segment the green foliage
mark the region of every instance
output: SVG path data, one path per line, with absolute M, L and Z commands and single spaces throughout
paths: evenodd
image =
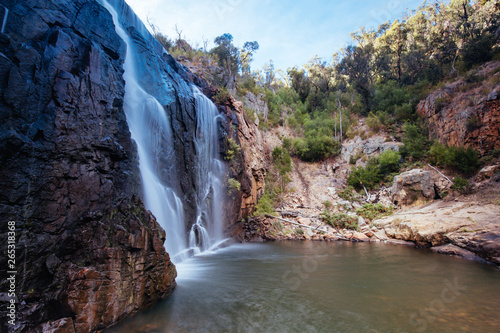
M 215 104 L 222 105 L 226 104 L 231 99 L 231 95 L 227 89 L 228 88 L 218 88 L 216 92 L 212 99 Z
M 381 182 L 390 181 L 390 177 L 400 169 L 400 162 L 401 156 L 397 151 L 387 150 L 379 156 L 373 158 L 368 161 L 365 167 L 357 167 L 353 168 L 347 179 L 348 185 L 356 189 L 360 190 L 364 187 L 369 190 L 376 188 Z
M 453 166 L 457 171 L 466 176 L 470 176 L 475 173 L 478 169 L 480 165 L 479 158 L 477 151 L 471 148 L 459 147 L 457 148 L 453 147 Z
M 383 125 L 379 118 L 372 112 L 371 111 L 366 119 L 366 123 L 367 125 L 373 132 L 378 133 L 382 129 Z
M 294 232 L 296 236 L 300 237 L 304 235 L 304 230 L 301 228 L 297 228 L 299 229 L 295 229 Z
M 453 152 L 446 146 L 442 144 L 437 141 L 435 141 L 430 149 L 428 161 L 433 165 L 445 167 L 451 167 L 453 164 Z
M 331 157 L 338 155 L 340 152 L 341 147 L 339 142 L 330 137 L 326 135 L 310 135 L 305 138 L 297 138 L 293 140 L 293 149 L 295 153 L 301 160 L 311 162 L 322 160 Z
M 226 152 L 225 156 L 226 160 L 230 161 L 234 159 L 237 154 L 241 151 L 241 148 L 237 142 L 232 138 L 228 138 L 226 141 Z
M 457 171 L 463 175 L 470 176 L 476 172 L 480 165 L 479 155 L 473 148 L 455 147 L 454 146 L 448 147 L 436 141 L 430 148 L 429 157 L 429 163 Z
M 359 196 L 358 194 L 353 186 L 347 186 L 346 188 L 341 191 L 340 191 L 337 193 L 339 197 L 343 199 L 352 202 L 357 200 L 355 199 Z
M 251 109 L 246 106 L 244 106 L 244 112 L 246 117 L 249 121 L 253 123 L 257 118 L 255 111 Z
M 262 217 L 266 215 L 266 214 L 271 215 L 276 215 L 276 213 L 274 209 L 275 202 L 271 194 L 267 193 L 265 193 L 259 200 L 256 206 L 255 207 L 254 216 Z
M 414 160 L 422 160 L 427 156 L 430 144 L 424 129 L 421 125 L 416 124 L 407 122 L 403 125 L 403 130 L 405 134 L 402 141 L 404 145 L 401 150 L 402 156 L 406 158 L 408 157 Z
M 365 167 L 356 167 L 352 170 L 347 179 L 348 185 L 353 187 L 358 190 L 363 189 L 363 185 L 369 190 L 375 188 L 382 180 L 381 176 L 380 171 L 375 163 L 370 163 L 370 160 Z
M 453 180 L 453 184 L 451 188 L 458 191 L 460 193 L 466 195 L 466 194 L 470 194 L 472 191 L 472 186 L 468 180 L 461 177 L 457 175 Z
M 490 60 L 491 60 L 493 55 L 492 48 L 495 43 L 495 40 L 493 36 L 489 34 L 485 34 L 477 39 L 478 40 L 471 41 L 465 45 L 462 56 L 462 59 L 467 70 L 471 68 L 477 64 L 481 64 Z
M 334 227 L 338 228 L 342 228 L 355 230 L 359 229 L 357 216 L 353 216 L 343 213 L 336 213 L 332 212 L 329 208 L 325 208 L 325 209 L 320 215 L 324 222 Z
M 391 150 L 387 150 L 380 155 L 377 160 L 378 162 L 378 166 L 381 173 L 381 174 L 386 175 L 393 173 L 398 172 L 400 168 L 400 162 L 401 156 L 398 152 Z
M 241 190 L 241 183 L 237 180 L 233 178 L 229 178 L 227 182 L 228 191 L 228 195 L 232 195 Z
M 381 217 L 385 216 L 392 215 L 393 211 L 393 207 L 390 206 L 388 207 L 380 203 L 375 204 L 369 203 L 368 204 L 364 204 L 361 208 L 356 209 L 356 213 L 364 218 L 370 220 L 368 221 L 372 221 Z

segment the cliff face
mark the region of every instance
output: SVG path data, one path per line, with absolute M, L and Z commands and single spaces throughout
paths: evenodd
M 499 77 L 500 62 L 494 61 L 481 66 L 475 73 L 470 73 L 467 77 L 448 84 L 432 93 L 417 106 L 417 110 L 420 116 L 428 121 L 431 137 L 436 139 L 445 144 L 457 146 L 468 146 L 476 149 L 482 153 L 500 148 L 500 102 L 498 95 L 500 88 Z
M 264 192 L 266 176 L 269 165 L 270 152 L 258 127 L 258 123 L 247 118 L 244 112 L 243 103 L 230 97 L 223 104 L 219 105 L 220 112 L 227 118 L 223 131 L 227 139 L 232 138 L 240 148 L 229 162 L 229 166 L 228 177 L 237 180 L 240 184 L 240 190 L 236 191 L 230 191 L 229 195 L 231 199 L 226 201 L 224 210 L 225 214 L 224 218 L 227 235 L 239 238 L 245 234 L 242 230 L 243 224 L 239 223 L 244 218 L 251 215 L 254 211 L 255 206 Z M 207 95 L 212 96 L 216 94 L 216 88 L 208 89 Z M 225 151 L 227 147 L 221 147 L 221 151 Z M 227 142 L 222 141 L 221 145 L 227 144 Z
M 175 285 L 176 272 L 163 245 L 165 233 L 142 203 L 136 148 L 131 138 L 123 110 L 124 89 L 123 68 L 126 47 L 116 33 L 110 13 L 95 1 L 1 0 L 9 12 L 5 31 L 0 36 L 0 232 L 1 240 L 7 239 L 7 221 L 16 221 L 16 263 L 17 329 L 45 331 L 59 327 L 65 331 L 87 332 L 103 328 L 169 294 Z M 167 111 L 172 114 L 172 127 L 177 128 L 178 168 L 185 173 L 177 185 L 188 203 L 194 195 L 192 140 L 188 137 L 195 125 L 193 93 L 185 79 L 197 80 L 161 50 L 144 35 L 132 12 L 121 0 L 116 0 L 113 4 L 128 22 L 127 28 L 149 68 L 154 67 L 159 75 L 151 75 L 151 71 L 144 69 L 142 78 Z M 6 241 L 1 241 L 1 251 L 6 254 Z M 7 290 L 6 281 L 2 278 L 2 291 Z

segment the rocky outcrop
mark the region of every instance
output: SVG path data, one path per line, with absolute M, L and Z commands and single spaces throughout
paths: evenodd
M 396 239 L 415 242 L 421 246 L 428 247 L 440 247 L 434 250 L 438 252 L 451 254 L 453 252 L 461 256 L 467 257 L 467 251 L 471 252 L 480 257 L 493 263 L 500 264 L 500 207 L 496 204 L 479 204 L 475 202 L 438 200 L 422 206 L 403 209 L 390 216 L 374 221 L 377 226 L 385 231 L 388 236 Z M 460 251 L 453 247 L 441 247 L 450 244 L 464 250 Z
M 0 179 L 0 239 L 6 240 L 7 221 L 16 221 L 16 260 L 17 330 L 51 331 L 56 330 L 87 332 L 103 328 L 169 294 L 174 286 L 175 269 L 163 247 L 164 232 L 140 200 L 141 189 L 136 149 L 131 139 L 123 109 L 124 88 L 123 67 L 125 48 L 115 30 L 110 14 L 95 1 L 84 0 L 64 1 L 29 0 L 25 1 L 3 0 L 2 4 L 10 10 L 4 33 L 0 35 L 0 154 L 1 158 Z M 190 87 L 181 77 L 183 67 L 172 68 L 173 60 L 142 37 L 137 27 L 128 26 L 137 44 L 143 45 L 144 62 L 157 67 L 162 74 L 155 78 L 145 72 L 141 77 L 145 80 L 170 80 L 169 91 L 157 91 L 165 108 L 173 114 L 173 125 L 184 130 L 176 132 L 181 143 L 179 167 L 190 173 L 192 140 L 181 141 L 191 129 L 194 104 Z M 188 200 L 193 191 L 191 178 L 183 177 L 179 187 L 186 190 Z M 120 11 L 132 17 L 132 12 L 122 1 L 116 0 Z M 2 253 L 6 252 L 6 241 L 1 241 Z M 150 91 L 159 90 L 158 85 L 151 84 Z M 6 322 L 1 321 L 2 331 L 6 330 Z M 3 280 L 1 291 L 7 289 Z
M 393 187 L 390 190 L 391 201 L 396 205 L 408 206 L 412 205 L 416 205 L 431 201 L 439 198 L 448 192 L 452 185 L 451 181 L 434 170 L 413 169 L 413 170 L 408 171 L 394 177 Z
M 235 141 L 239 147 L 234 157 L 225 157 L 229 164 L 229 177 L 237 180 L 240 184 L 240 189 L 234 193 L 231 193 L 232 199 L 226 203 L 225 213 L 226 227 L 230 229 L 228 233 L 234 236 L 239 236 L 243 233 L 241 223 L 234 224 L 234 222 L 239 221 L 252 214 L 259 199 L 264 194 L 265 183 L 269 162 L 270 152 L 267 150 L 261 133 L 256 122 L 250 121 L 245 114 L 242 103 L 229 96 L 227 100 L 222 104 L 218 106 L 228 119 L 225 130 L 226 134 L 226 147 L 228 138 Z
M 500 148 L 500 101 L 497 96 L 500 89 L 500 83 L 498 83 L 500 62 L 494 61 L 485 64 L 475 72 L 469 73 L 467 77 L 448 84 L 432 93 L 418 104 L 417 109 L 418 114 L 429 123 L 430 137 L 448 145 L 473 147 L 483 154 L 491 150 Z
M 398 151 L 403 145 L 402 143 L 393 141 L 388 141 L 388 137 L 383 135 L 375 135 L 375 136 L 368 138 L 364 140 L 360 137 L 345 141 L 342 145 L 341 156 L 345 163 L 355 162 L 359 160 L 360 164 L 362 162 L 360 159 L 362 156 L 371 157 L 382 153 L 388 150 Z

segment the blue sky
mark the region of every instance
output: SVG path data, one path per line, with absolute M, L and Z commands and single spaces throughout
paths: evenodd
M 203 46 L 203 39 L 210 40 L 209 48 L 213 46 L 212 42 L 214 38 L 225 33 L 233 34 L 235 46 L 242 46 L 245 41 L 259 41 L 260 47 L 253 58 L 252 69 L 260 68 L 272 58 L 276 68 L 286 69 L 295 66 L 301 66 L 316 55 L 331 63 L 333 54 L 350 41 L 349 34 L 364 26 L 368 28 L 375 28 L 382 23 L 399 18 L 408 10 L 414 10 L 422 4 L 422 0 L 391 0 L 387 1 L 371 0 L 338 1 L 320 0 L 290 0 L 286 1 L 274 0 L 126 0 L 143 21 L 148 17 L 159 27 L 160 31 L 172 38 L 176 36 L 174 28 L 176 24 L 182 31 L 182 36 L 193 45 Z

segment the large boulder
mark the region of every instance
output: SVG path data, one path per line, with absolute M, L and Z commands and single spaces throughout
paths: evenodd
M 395 176 L 391 192 L 392 201 L 397 205 L 412 205 L 432 200 L 436 197 L 435 182 L 432 172 L 419 169 L 414 169 Z

